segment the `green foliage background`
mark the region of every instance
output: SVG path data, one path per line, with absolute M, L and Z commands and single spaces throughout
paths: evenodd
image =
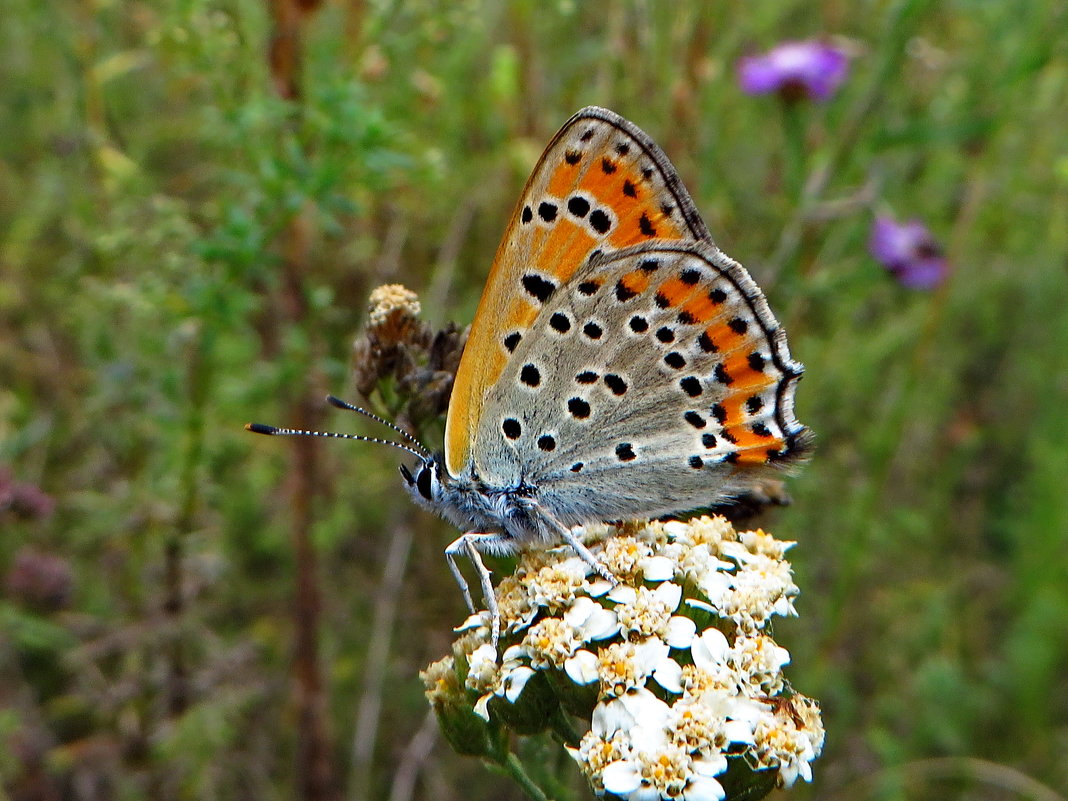
M 795 686 L 823 702 L 828 746 L 801 798 L 1063 798 L 1068 786 L 1068 275 L 1068 7 L 1057 1 L 628 3 L 332 1 L 305 18 L 300 102 L 281 101 L 269 73 L 270 7 L 254 0 L 4 1 L 0 22 L 0 465 L 55 497 L 54 514 L 33 520 L 0 511 L 0 571 L 27 547 L 63 557 L 71 570 L 69 602 L 43 609 L 0 587 L 0 798 L 296 798 L 305 729 L 294 703 L 294 556 L 288 525 L 289 442 L 253 438 L 240 428 L 249 418 L 279 423 L 302 396 L 350 392 L 348 354 L 371 287 L 399 281 L 421 293 L 428 320 L 469 322 L 498 239 L 539 149 L 574 110 L 589 103 L 610 106 L 649 131 L 675 161 L 719 243 L 763 284 L 808 371 L 798 393 L 798 416 L 819 434 L 819 449 L 770 529 L 794 540 L 802 617 L 779 627 Z M 321 661 L 331 794 L 355 799 L 403 795 L 416 765 L 414 798 L 517 798 L 514 787 L 438 745 L 420 762 L 429 734 L 417 670 L 445 652 L 464 609 L 440 553 L 453 533 L 410 507 L 398 481 L 394 451 L 337 442 L 322 448 L 313 528 L 322 594 Z M 734 63 L 747 51 L 806 36 L 834 36 L 853 53 L 851 76 L 830 103 L 802 107 L 791 124 L 775 98 L 743 95 Z M 935 293 L 910 292 L 896 285 L 866 252 L 873 212 L 921 218 L 945 245 L 955 272 Z M 297 223 L 311 246 L 301 263 L 300 316 L 287 316 L 283 242 Z M 562 763 L 560 795 L 583 797 L 576 771 Z M 326 423 L 335 430 L 361 425 L 337 412 Z

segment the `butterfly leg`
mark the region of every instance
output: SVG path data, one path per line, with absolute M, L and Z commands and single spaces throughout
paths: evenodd
M 573 532 L 572 530 L 558 521 L 552 516 L 542 510 L 542 517 L 577 554 L 581 559 L 602 577 L 611 582 L 613 586 L 619 584 L 618 580 L 597 558 Z
M 445 551 L 446 560 L 457 584 L 460 588 L 469 611 L 473 614 L 477 611 L 474 604 L 470 593 L 469 586 L 458 566 L 456 560 L 456 556 L 465 552 L 465 540 L 470 535 L 466 534 L 456 540 L 447 547 Z
M 479 543 L 500 540 L 500 534 L 468 532 L 458 538 L 446 548 L 445 555 L 451 571 L 462 592 L 468 607 L 473 614 L 477 612 L 470 593 L 469 586 L 457 564 L 456 557 L 463 554 L 469 559 L 477 572 L 487 608 L 491 616 L 492 644 L 496 650 L 500 634 L 501 618 L 491 578 L 491 574 L 484 564 L 478 547 Z

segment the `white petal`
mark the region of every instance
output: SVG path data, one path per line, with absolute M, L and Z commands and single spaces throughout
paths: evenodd
M 654 556 L 646 558 L 641 561 L 641 567 L 644 579 L 648 581 L 658 582 L 671 580 L 675 574 L 675 566 L 671 559 L 664 556 Z
M 573 628 L 580 628 L 593 612 L 595 607 L 600 609 L 600 605 L 587 596 L 580 596 L 575 598 L 563 616 L 564 621 Z
M 667 742 L 666 728 L 671 712 L 670 707 L 646 688 L 638 688 L 627 693 L 616 700 L 633 722 L 627 729 L 635 748 L 647 750 L 657 747 Z
M 662 688 L 674 693 L 682 693 L 683 689 L 681 684 L 682 670 L 681 666 L 673 659 L 667 658 L 659 663 L 653 673 L 653 677 Z
M 618 699 L 614 699 L 610 701 L 598 703 L 593 712 L 591 722 L 591 729 L 594 734 L 603 739 L 609 739 L 619 731 L 629 731 L 636 722 L 625 704 Z
M 571 573 L 579 577 L 584 577 L 590 573 L 592 569 L 584 560 L 577 556 L 573 556 L 562 561 L 557 564 L 557 569 Z
M 775 651 L 775 661 L 780 668 L 785 665 L 790 663 L 791 659 L 791 655 L 787 649 L 780 646 L 776 646 Z
M 754 744 L 753 723 L 743 720 L 729 720 L 724 723 L 723 731 L 729 742 L 745 743 L 750 745 Z
M 720 544 L 720 550 L 722 554 L 734 560 L 740 564 L 746 564 L 763 559 L 767 561 L 767 557 L 751 552 L 742 542 L 725 541 Z
M 496 649 L 490 644 L 483 644 L 474 650 L 469 659 L 469 664 L 472 671 L 476 670 L 486 662 L 496 664 L 497 656 Z
M 740 697 L 732 698 L 732 703 L 728 715 L 731 720 L 738 721 L 745 721 L 751 728 L 755 727 L 756 723 L 766 712 L 770 712 L 771 706 Z
M 565 661 L 564 668 L 567 675 L 575 684 L 586 685 L 598 680 L 598 657 L 588 650 L 580 650 Z
M 722 664 L 729 648 L 729 644 L 724 634 L 714 627 L 705 630 L 699 637 L 695 638 L 691 646 L 691 652 L 695 665 L 702 669 L 710 669 L 717 665 Z
M 527 651 L 519 644 L 508 647 L 502 657 L 504 663 L 515 661 L 528 656 Z
M 694 599 L 686 599 L 686 604 L 691 607 L 712 613 L 717 613 L 718 611 L 715 607 L 708 603 Z
M 563 615 L 563 620 L 574 629 L 580 638 L 584 641 L 604 639 L 615 635 L 619 629 L 617 617 L 614 611 L 606 609 L 591 599 L 580 595 Z
M 492 696 L 492 692 L 480 697 L 476 702 L 472 710 L 480 717 L 488 722 L 490 718 L 488 710 L 488 703 Z
M 663 524 L 663 530 L 670 538 L 677 538 L 686 534 L 689 530 L 689 526 L 685 523 L 673 520 Z
M 535 605 L 531 604 L 527 610 L 521 615 L 515 618 L 508 624 L 507 629 L 512 632 L 518 632 L 524 630 L 532 623 L 534 619 L 540 612 L 540 608 Z
M 779 768 L 779 779 L 783 787 L 787 789 L 791 788 L 797 777 L 798 773 L 798 769 L 796 765 L 791 763 L 783 763 Z
M 608 765 L 602 771 L 601 778 L 606 790 L 617 795 L 628 795 L 638 789 L 641 785 L 641 775 L 634 763 L 624 760 L 619 760 Z
M 681 616 L 674 616 L 669 619 L 665 638 L 668 644 L 673 648 L 679 648 L 681 649 L 690 648 L 696 632 L 696 623 L 689 618 Z
M 682 797 L 684 801 L 722 801 L 725 797 L 725 793 L 719 782 L 714 778 L 699 776 L 689 780 Z
M 505 697 L 510 703 L 514 703 L 522 692 L 527 682 L 535 673 L 533 669 L 523 666 L 512 671 L 504 678 L 505 692 Z
M 598 577 L 591 581 L 587 581 L 585 588 L 589 595 L 595 598 L 600 597 L 608 593 L 615 585 L 611 582 L 603 578 Z
M 636 589 L 626 585 L 618 584 L 609 592 L 607 597 L 614 602 L 620 604 L 627 604 L 634 603 L 637 597 Z
M 602 640 L 615 636 L 619 631 L 620 627 L 616 613 L 603 607 L 599 607 L 590 617 L 580 631 L 580 635 L 583 640 Z
M 670 611 L 674 611 L 678 608 L 682 595 L 682 590 L 681 586 L 672 582 L 666 582 L 661 584 L 655 589 L 653 594 L 657 599 L 666 604 Z
M 668 645 L 657 637 L 651 635 L 635 646 L 635 659 L 639 672 L 643 675 L 649 675 L 660 662 L 667 658 L 670 650 Z
M 732 588 L 732 583 L 731 574 L 718 571 L 708 571 L 701 578 L 699 584 L 700 589 L 712 602 L 716 602 L 722 599 Z
M 710 777 L 718 775 L 727 770 L 728 766 L 728 761 L 725 755 L 719 752 L 707 753 L 693 759 L 693 763 L 697 774 L 704 777 Z
M 772 608 L 774 613 L 784 617 L 797 616 L 796 609 L 790 599 L 784 596 L 780 598 L 774 603 Z
M 462 623 L 453 629 L 456 632 L 460 632 L 478 628 L 487 624 L 483 619 L 483 613 L 473 613 Z

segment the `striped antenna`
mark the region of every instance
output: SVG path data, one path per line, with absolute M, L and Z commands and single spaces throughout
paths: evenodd
M 429 455 L 425 450 L 421 452 L 401 443 L 389 440 L 373 437 L 343 433 L 311 431 L 299 429 L 282 428 L 260 423 L 249 423 L 245 425 L 245 429 L 254 433 L 276 436 L 305 436 L 349 439 L 387 445 L 407 452 L 424 461 Z
M 413 436 L 406 431 L 395 424 L 363 408 L 355 406 L 333 395 L 328 395 L 326 398 L 327 402 L 337 408 L 356 412 L 390 428 L 414 445 L 424 456 L 428 457 L 432 455 L 429 450 Z

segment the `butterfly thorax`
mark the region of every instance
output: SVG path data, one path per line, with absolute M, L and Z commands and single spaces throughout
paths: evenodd
M 444 458 L 440 454 L 421 460 L 412 472 L 405 467 L 401 469 L 408 491 L 417 503 L 464 531 L 503 534 L 502 538 L 494 541 L 493 552 L 501 555 L 512 554 L 529 545 L 552 543 L 558 538 L 541 523 L 537 488 L 521 481 L 509 486 L 490 486 L 481 480 L 470 465 L 454 477 L 443 469 Z

